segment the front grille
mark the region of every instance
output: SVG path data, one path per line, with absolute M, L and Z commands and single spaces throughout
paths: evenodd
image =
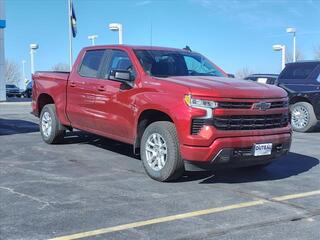
M 226 109 L 250 109 L 252 106 L 253 102 L 219 102 L 218 104 L 219 108 Z M 270 108 L 283 108 L 288 107 L 288 102 L 286 101 L 279 101 L 275 102 L 271 102 L 271 104 Z
M 221 116 L 213 118 L 213 124 L 217 129 L 222 130 L 247 130 L 268 129 L 279 128 L 287 126 L 289 119 L 288 114 L 275 114 L 271 115 L 257 115 L 235 116 Z
M 243 115 L 215 116 L 210 119 L 193 119 L 192 122 L 190 131 L 192 135 L 197 135 L 201 129 L 204 125 L 216 127 L 219 130 L 248 130 L 271 129 L 285 127 L 289 124 L 289 118 L 288 114 L 268 114 L 268 110 L 264 115 Z M 262 99 L 261 101 L 247 102 L 230 102 L 226 101 L 222 102 L 218 102 L 218 108 L 221 109 L 252 109 L 254 103 L 264 102 Z M 269 109 L 286 108 L 288 107 L 288 100 L 281 101 L 264 101 L 271 104 Z M 249 111 L 248 110 L 244 110 L 243 112 Z
M 192 119 L 191 134 L 194 135 L 198 134 L 203 126 L 206 125 L 210 126 L 211 125 L 215 126 L 218 130 L 249 130 L 270 129 L 279 128 L 287 126 L 289 122 L 289 118 L 288 114 L 275 114 L 271 115 L 248 115 L 242 116 L 244 115 L 238 116 L 216 116 L 211 119 Z
M 219 102 L 218 104 L 219 108 L 228 109 L 250 109 L 252 105 L 252 103 L 248 102 Z
M 204 119 L 193 119 L 192 122 L 191 130 L 191 134 L 194 135 L 198 134 L 203 126 L 205 125 L 205 121 L 207 120 Z
M 288 107 L 288 102 L 286 101 L 280 101 L 278 102 L 272 102 L 270 108 L 284 108 Z

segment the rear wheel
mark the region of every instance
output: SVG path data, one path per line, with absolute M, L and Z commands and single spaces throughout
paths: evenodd
M 49 104 L 44 106 L 41 112 L 40 119 L 40 130 L 42 138 L 47 144 L 57 143 L 62 140 L 64 134 L 64 130 L 62 130 L 62 127 L 60 123 L 56 114 L 55 105 L 53 104 Z
M 182 174 L 184 170 L 184 164 L 180 154 L 179 147 L 179 143 L 175 126 L 172 122 L 160 121 L 159 122 L 155 122 L 149 125 L 144 132 L 141 142 L 141 148 L 140 148 L 143 165 L 148 175 L 152 178 L 158 181 L 168 181 L 178 179 Z
M 291 119 L 291 123 L 294 130 L 300 132 L 307 132 L 312 130 L 317 124 L 317 120 L 314 111 L 313 107 L 310 103 L 304 102 L 298 102 L 294 104 L 290 107 L 292 117 Z

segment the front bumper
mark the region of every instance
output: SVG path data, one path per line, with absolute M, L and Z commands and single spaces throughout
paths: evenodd
M 236 164 L 242 165 L 243 164 L 254 165 L 256 160 L 257 162 L 265 161 L 269 161 L 282 155 L 287 153 L 289 151 L 291 144 L 291 133 L 282 133 L 282 134 L 262 136 L 231 137 L 221 138 L 216 139 L 211 145 L 207 147 L 203 147 L 182 145 L 180 148 L 182 157 L 186 163 L 196 164 L 213 165 L 223 165 L 227 164 L 238 165 Z M 258 144 L 259 143 L 272 143 L 273 145 L 272 154 L 267 156 L 255 157 L 251 150 L 254 144 Z

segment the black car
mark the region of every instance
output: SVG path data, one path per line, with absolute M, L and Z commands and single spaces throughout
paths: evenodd
M 32 81 L 30 81 L 27 85 L 25 91 L 23 92 L 23 96 L 27 98 L 30 98 L 32 95 Z
M 271 84 L 275 84 L 277 79 L 279 75 L 277 74 L 252 74 L 244 78 L 246 80 L 250 80 L 262 83 Z
M 21 97 L 22 94 L 20 90 L 16 85 L 12 84 L 6 84 L 6 96 L 9 97 Z
M 304 132 L 311 131 L 317 124 L 320 119 L 320 61 L 304 61 L 302 62 L 287 63 L 285 68 L 280 74 L 277 80 L 276 84 L 280 87 L 284 88 L 288 93 L 290 101 L 289 103 L 292 117 L 291 121 L 294 131 Z

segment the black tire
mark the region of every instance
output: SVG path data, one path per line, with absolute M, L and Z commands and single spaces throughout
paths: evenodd
M 301 127 L 295 124 L 294 125 L 293 118 L 292 121 L 291 119 L 292 126 L 294 131 L 301 132 L 307 132 L 312 131 L 315 127 L 317 125 L 318 121 L 315 115 L 313 107 L 310 103 L 304 102 L 298 102 L 290 106 L 290 110 L 292 114 L 293 114 L 295 109 L 300 108 L 301 108 L 305 109 L 308 113 L 308 118 L 307 123 L 305 126 Z M 292 115 L 292 118 L 294 117 Z
M 178 179 L 183 174 L 184 170 L 184 163 L 181 157 L 179 147 L 179 143 L 175 126 L 172 122 L 163 121 L 159 121 L 151 124 L 146 128 L 143 134 L 141 141 L 141 148 L 140 146 L 141 157 L 143 164 L 144 168 L 147 173 L 151 178 L 162 182 L 166 181 L 170 181 Z M 165 141 L 167 149 L 166 162 L 161 170 L 157 170 L 152 169 L 147 160 L 146 145 L 148 138 L 155 133 L 160 134 Z
M 56 113 L 55 106 L 54 104 L 48 104 L 43 107 L 43 108 L 40 115 L 40 119 L 39 123 L 40 131 L 42 138 L 46 143 L 50 144 L 59 143 L 63 139 L 64 131 L 63 127 L 60 123 Z M 45 130 L 42 123 L 43 121 L 44 115 L 46 114 L 48 113 L 51 119 L 51 129 L 50 134 L 45 135 Z

